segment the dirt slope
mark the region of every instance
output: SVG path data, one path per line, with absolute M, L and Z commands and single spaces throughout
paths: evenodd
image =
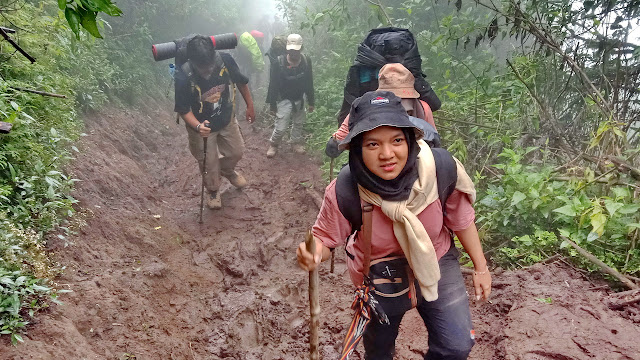
M 0 359 L 306 359 L 308 331 L 307 277 L 295 264 L 295 248 L 318 212 L 303 187 L 324 188 L 317 164 L 302 155 L 288 154 L 266 160 L 267 135 L 253 132 L 244 122 L 242 126 L 248 149 L 239 167 L 252 184 L 241 192 L 225 183 L 222 196 L 224 207 L 221 211 L 206 211 L 204 225 L 197 224 L 200 182 L 193 157 L 188 153 L 185 131 L 167 111 L 136 112 L 113 109 L 87 117 L 87 133 L 71 172 L 82 181 L 74 194 L 87 221 L 76 236 L 65 242 L 52 235 L 48 245 L 60 263 L 67 267 L 57 284 L 75 291 L 63 297 L 64 306 L 57 306 L 35 319 L 24 344 L 14 349 L 5 338 L 0 341 Z M 594 285 L 566 265 L 559 263 L 516 272 L 508 272 L 496 277 L 492 304 L 471 304 L 478 341 L 471 359 L 640 359 L 639 326 L 608 309 L 603 301 L 604 290 L 588 290 Z M 324 359 L 336 359 L 344 331 L 350 320 L 351 288 L 341 253 L 333 275 L 325 265 L 321 271 L 322 300 L 321 351 Z M 396 359 L 421 359 L 427 347 L 425 329 L 413 311 L 403 320 Z

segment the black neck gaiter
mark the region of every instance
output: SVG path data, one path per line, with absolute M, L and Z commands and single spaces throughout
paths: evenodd
M 415 132 L 411 129 L 402 128 L 409 147 L 407 162 L 401 172 L 395 179 L 389 180 L 385 180 L 372 173 L 365 165 L 362 156 L 362 146 L 363 134 L 358 135 L 350 142 L 349 161 L 350 170 L 352 175 L 357 182 L 366 189 L 379 195 L 383 200 L 390 201 L 400 201 L 408 199 L 413 185 L 418 178 L 417 159 L 420 149 L 416 141 Z

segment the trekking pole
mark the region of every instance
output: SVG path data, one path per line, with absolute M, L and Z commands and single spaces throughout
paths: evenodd
M 205 179 L 206 171 L 207 165 L 206 167 L 207 155 L 207 137 L 204 137 L 203 140 L 204 149 L 203 152 L 204 153 L 203 168 L 202 175 L 201 194 L 200 210 L 199 223 L 202 224 L 203 222 L 203 217 L 204 197 Z
M 330 272 L 330 273 L 334 273 L 335 265 L 335 251 L 332 251 L 331 253 Z M 330 174 L 330 183 L 333 179 L 334 167 L 334 158 L 331 158 L 330 161 L 329 176 Z
M 309 360 L 319 360 L 319 317 L 320 311 L 318 290 L 319 292 L 319 279 L 318 270 L 317 268 L 309 272 L 309 291 L 310 313 L 310 330 L 309 337 L 310 341 Z M 311 231 L 308 229 L 305 241 L 307 251 L 315 255 L 315 243 Z

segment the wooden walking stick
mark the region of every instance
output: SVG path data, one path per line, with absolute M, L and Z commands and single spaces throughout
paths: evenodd
M 204 148 L 203 153 L 204 153 L 203 166 L 202 176 L 201 193 L 200 211 L 199 218 L 199 223 L 202 224 L 203 222 L 203 216 L 204 198 L 205 178 L 207 171 L 206 172 L 207 167 L 206 163 L 207 159 L 207 137 L 203 137 L 203 144 Z
M 318 270 L 317 268 L 309 272 L 309 291 L 310 313 L 310 330 L 309 337 L 310 341 L 309 360 L 319 360 L 319 316 L 320 312 L 319 299 L 319 277 Z M 311 231 L 308 229 L 305 241 L 307 251 L 315 256 L 315 243 Z
M 332 251 L 331 253 L 330 272 L 330 273 L 334 273 L 335 265 L 335 251 Z M 333 179 L 334 171 L 334 158 L 331 158 L 330 163 L 329 173 L 330 177 L 330 183 Z

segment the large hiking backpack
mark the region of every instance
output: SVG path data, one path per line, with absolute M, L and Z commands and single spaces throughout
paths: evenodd
M 338 206 L 341 213 L 350 223 L 352 227 L 352 234 L 362 227 L 362 208 L 357 183 L 351 174 L 349 165 L 345 165 L 338 175 L 335 186 Z M 438 194 L 442 207 L 445 214 L 445 203 L 454 190 L 457 182 L 457 166 L 452 156 L 446 149 L 433 147 L 431 149 L 435 162 Z
M 265 55 L 269 57 L 270 61 L 272 64 L 276 62 L 279 56 L 286 54 L 287 35 L 278 35 L 274 36 L 271 42 L 270 48 Z
M 364 40 L 358 47 L 358 51 L 354 63 L 349 69 L 344 90 L 344 97 L 342 107 L 337 117 L 340 125 L 348 113 L 352 102 L 357 98 L 369 91 L 375 91 L 378 87 L 378 73 L 381 67 L 388 63 L 401 63 L 414 74 L 415 80 L 414 86 L 420 95 L 420 99 L 428 103 L 432 111 L 439 110 L 441 102 L 425 78 L 421 68 L 421 60 L 417 44 L 412 33 L 407 29 L 389 27 L 371 30 Z

